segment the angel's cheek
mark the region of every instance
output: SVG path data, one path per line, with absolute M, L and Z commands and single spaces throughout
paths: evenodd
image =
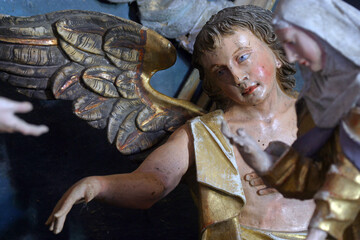
M 254 79 L 257 79 L 261 82 L 266 85 L 271 84 L 276 78 L 276 72 L 274 64 L 268 63 L 265 62 L 254 67 L 252 70 L 253 74 L 257 77 Z

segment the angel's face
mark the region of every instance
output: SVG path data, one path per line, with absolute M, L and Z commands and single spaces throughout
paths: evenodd
M 277 35 L 281 41 L 287 57 L 290 62 L 296 62 L 309 68 L 313 71 L 320 71 L 323 67 L 323 62 L 322 60 L 323 56 L 323 52 L 320 46 L 311 33 L 299 28 L 295 26 L 291 26 L 289 27 L 276 30 Z
M 201 60 L 204 71 L 204 77 L 210 81 L 214 81 L 221 90 L 225 97 L 230 98 L 234 103 L 244 105 L 256 105 L 265 101 L 270 95 L 274 93 L 277 85 L 276 76 L 276 70 L 281 67 L 281 64 L 267 44 L 260 40 L 248 30 L 242 29 L 237 29 L 234 34 L 222 37 L 219 41 L 216 48 L 212 51 L 207 52 L 202 56 Z

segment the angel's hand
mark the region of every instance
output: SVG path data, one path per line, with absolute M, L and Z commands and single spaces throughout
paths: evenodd
M 270 169 L 273 164 L 273 160 L 271 156 L 262 150 L 256 141 L 255 141 L 246 133 L 244 129 L 240 128 L 236 131 L 236 135 L 231 133 L 225 122 L 222 122 L 222 131 L 225 136 L 236 146 L 243 158 L 246 163 L 251 167 L 259 174 L 264 173 Z
M 276 189 L 267 187 L 264 183 L 262 179 L 254 172 L 252 172 L 244 175 L 246 176 L 244 176 L 245 181 L 249 182 L 249 185 L 258 189 L 257 192 L 257 194 L 261 196 L 270 194 L 277 193 Z
M 87 203 L 96 197 L 100 193 L 101 189 L 101 183 L 98 177 L 87 177 L 74 184 L 71 188 L 67 190 L 60 200 L 59 200 L 51 214 L 47 220 L 45 224 L 49 226 L 49 230 L 54 232 L 56 235 L 62 231 L 66 217 L 73 205 L 84 202 Z
M 31 135 L 38 136 L 44 133 L 48 132 L 48 127 L 44 125 L 36 125 L 30 124 L 19 118 L 14 113 L 26 113 L 32 110 L 32 105 L 28 102 L 17 102 L 6 98 L 0 97 L 0 132 L 6 132 L 10 133 L 15 132 L 19 132 L 25 135 Z
M 308 234 L 306 240 L 325 240 L 327 237 L 327 232 L 324 231 L 320 229 L 314 228 L 309 228 Z

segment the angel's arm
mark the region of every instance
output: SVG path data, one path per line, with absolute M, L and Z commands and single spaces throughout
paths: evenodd
M 10 133 L 15 132 L 19 132 L 25 135 L 29 135 L 38 136 L 48 131 L 48 127 L 41 125 L 36 125 L 30 124 L 21 119 L 14 114 L 19 113 L 26 113 L 32 110 L 32 105 L 28 102 L 17 102 L 0 96 L 0 132 L 6 132 Z
M 150 207 L 159 200 L 165 196 L 176 187 L 187 170 L 193 161 L 193 157 L 190 136 L 186 125 L 175 131 L 166 143 L 157 149 L 151 154 L 145 160 L 134 172 L 126 174 L 119 174 L 104 176 L 94 176 L 85 178 L 74 184 L 63 196 L 59 201 L 53 211 L 46 223 L 50 226 L 50 230 L 57 234 L 62 230 L 66 216 L 74 204 L 85 201 L 88 202 L 94 199 L 98 199 L 108 203 L 123 207 L 132 208 L 145 209 Z

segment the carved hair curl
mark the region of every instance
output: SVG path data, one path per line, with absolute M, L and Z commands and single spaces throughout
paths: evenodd
M 277 69 L 276 76 L 279 83 L 285 93 L 292 96 L 296 95 L 293 89 L 295 85 L 295 80 L 294 75 L 296 71 L 294 65 L 288 62 L 285 56 L 285 53 L 271 25 L 272 15 L 271 11 L 256 6 L 248 5 L 226 8 L 213 15 L 210 19 L 204 26 L 197 36 L 194 46 L 194 51 L 192 59 L 193 66 L 198 69 L 200 73 L 200 77 L 203 81 L 203 89 L 209 96 L 221 106 L 225 98 L 216 84 L 208 79 L 204 78 L 204 70 L 201 61 L 201 56 L 206 52 L 216 50 L 220 37 L 232 35 L 238 29 L 245 29 L 249 30 L 259 39 L 266 43 L 276 56 L 281 62 L 282 66 Z

